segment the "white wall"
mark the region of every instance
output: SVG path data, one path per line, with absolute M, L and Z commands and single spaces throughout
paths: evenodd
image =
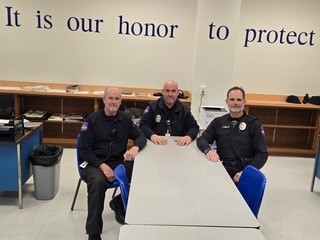
M 304 1 L 298 0 L 266 1 L 246 0 L 242 0 L 239 33 L 239 37 L 237 43 L 237 55 L 236 59 L 234 83 L 242 86 L 249 92 L 291 95 L 289 94 L 302 95 L 308 93 L 312 95 L 320 95 L 320 85 L 319 81 L 320 71 L 319 65 L 320 61 L 320 17 L 319 13 L 320 7 L 320 1 L 316 0 L 308 0 Z M 313 41 L 314 45 L 307 44 L 303 45 L 296 44 L 279 43 L 269 44 L 264 37 L 261 43 L 253 42 L 244 47 L 245 31 L 248 28 L 261 29 L 269 31 L 272 30 L 281 31 L 283 28 L 287 33 L 291 31 L 298 33 L 304 32 L 308 33 L 310 38 L 310 32 L 314 31 Z M 306 41 L 308 37 L 303 37 L 302 40 Z
M 105 85 L 111 85 L 154 88 L 161 88 L 165 80 L 172 79 L 177 80 L 181 88 L 191 90 L 193 94 L 192 105 L 193 112 L 197 116 L 200 102 L 199 85 L 206 85 L 207 89 L 202 104 L 207 105 L 223 105 L 227 89 L 234 85 L 243 86 L 247 92 L 276 94 L 319 95 L 319 67 L 320 2 L 316 0 L 285 0 L 279 1 L 267 0 L 263 1 L 251 0 L 166 0 L 159 1 L 145 0 L 99 0 L 87 1 L 83 0 L 55 1 L 31 0 L 27 1 L 3 0 L 0 4 L 0 80 L 7 80 Z M 313 46 L 294 44 L 268 43 L 262 39 L 263 43 L 251 42 L 245 48 L 246 29 L 282 31 L 281 30 L 309 33 L 314 30 Z M 132 25 L 133 22 L 171 25 L 178 25 L 174 32 L 174 38 L 149 37 L 120 34 L 119 15 Z M 67 22 L 70 17 L 98 19 L 103 20 L 97 32 L 70 31 L 67 26 Z M 229 32 L 228 38 L 218 39 L 215 35 L 218 27 L 222 27 L 220 34 L 223 38 L 226 28 Z M 215 24 L 214 39 L 209 37 L 210 24 Z M 22 26 L 8 26 L 8 7 L 11 12 L 11 25 L 20 24 Z M 15 13 L 19 21 L 15 23 Z
M 192 111 L 197 117 L 200 105 L 214 105 L 224 106 L 226 91 L 232 86 L 235 52 L 237 36 L 237 29 L 239 20 L 240 6 L 240 0 L 227 1 L 223 0 L 204 0 L 199 1 L 197 13 L 197 39 L 195 51 L 196 52 L 194 78 L 192 84 L 193 99 L 192 104 Z M 200 86 L 202 85 L 206 86 L 205 94 L 202 100 L 202 104 L 200 98 Z M 211 34 L 209 38 L 209 25 L 216 25 Z M 228 28 L 229 34 L 227 37 L 226 30 Z
M 2 57 L 0 67 L 0 79 L 7 80 L 41 81 L 56 82 L 69 82 L 83 84 L 111 85 L 161 88 L 165 79 L 175 79 L 180 82 L 182 88 L 190 89 L 191 76 L 193 71 L 196 7 L 197 0 L 177 1 L 166 0 L 160 1 L 137 0 L 133 1 L 120 0 L 70 1 L 48 1 L 32 0 L 30 1 L 0 1 L 0 8 L 1 24 L 0 28 L 1 44 L 0 49 Z M 178 25 L 173 38 L 150 37 L 119 34 L 120 20 L 119 16 L 123 16 L 123 20 L 132 24 L 138 22 L 142 24 L 147 23 L 174 25 Z M 99 33 L 78 31 L 72 31 L 68 29 L 67 22 L 70 17 L 98 19 L 103 19 Z M 12 12 L 20 11 L 20 27 L 12 27 L 4 26 L 7 21 L 7 11 L 4 6 L 13 6 Z M 42 22 L 45 15 L 51 16 L 52 27 L 49 29 L 37 28 L 37 10 L 41 10 Z

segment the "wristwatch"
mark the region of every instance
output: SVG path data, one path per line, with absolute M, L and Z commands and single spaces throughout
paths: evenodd
M 210 148 L 208 148 L 203 151 L 205 155 L 210 151 L 213 149 Z

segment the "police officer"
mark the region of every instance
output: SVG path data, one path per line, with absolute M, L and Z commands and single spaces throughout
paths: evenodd
M 246 102 L 245 97 L 245 91 L 239 87 L 233 87 L 227 91 L 226 103 L 229 109 L 229 114 L 215 118 L 203 133 L 197 140 L 197 146 L 206 156 L 208 160 L 215 162 L 221 161 L 235 183 L 239 182 L 243 170 L 246 165 L 251 165 L 259 169 L 263 167 L 267 160 L 268 154 L 264 131 L 260 122 L 255 118 L 246 114 L 244 107 Z M 216 146 L 216 151 L 211 147 L 215 140 Z
M 164 145 L 168 143 L 165 135 L 177 136 L 181 136 L 175 144 L 182 146 L 188 144 L 198 136 L 199 127 L 191 112 L 190 108 L 182 103 L 178 98 L 179 90 L 177 82 L 169 80 L 165 82 L 162 91 L 162 97 L 148 105 L 143 114 L 141 120 L 139 127 L 140 127 L 148 139 L 149 139 L 154 143 L 158 145 Z
M 115 87 L 110 87 L 105 90 L 103 100 L 105 107 L 102 109 L 89 115 L 84 122 L 81 128 L 80 139 L 80 155 L 87 164 L 83 170 L 83 178 L 87 184 L 88 200 L 88 212 L 86 226 L 86 231 L 89 236 L 89 240 L 101 240 L 100 235 L 103 227 L 102 214 L 104 208 L 105 192 L 110 184 L 115 180 L 114 169 L 120 164 L 124 163 L 130 180 L 132 168 L 134 158 L 138 153 L 146 144 L 146 139 L 143 134 L 132 122 L 130 116 L 118 110 L 121 104 L 121 91 Z M 114 203 L 115 200 L 111 201 L 110 205 L 116 213 L 116 218 L 119 222 L 124 220 L 119 215 L 119 207 L 123 207 L 122 203 L 118 204 L 122 197 L 116 197 L 118 203 Z M 128 138 L 134 141 L 133 146 L 127 151 Z

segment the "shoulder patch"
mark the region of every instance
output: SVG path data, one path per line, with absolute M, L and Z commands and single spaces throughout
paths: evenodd
M 144 111 L 144 114 L 148 113 L 150 109 L 150 105 L 149 107 L 148 105 Z
M 88 124 L 89 126 L 88 122 L 83 122 L 82 126 L 81 127 L 81 131 L 86 131 L 88 128 Z

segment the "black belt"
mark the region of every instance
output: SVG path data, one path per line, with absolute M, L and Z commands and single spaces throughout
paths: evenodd
M 249 159 L 243 158 L 245 159 L 233 160 L 223 160 L 222 162 L 225 167 L 230 167 L 242 169 L 248 165 L 249 165 L 250 161 L 250 159 Z
M 232 161 L 228 160 L 223 160 L 222 163 L 225 167 L 229 167 L 241 169 L 243 168 L 242 163 L 240 160 L 236 160 Z

